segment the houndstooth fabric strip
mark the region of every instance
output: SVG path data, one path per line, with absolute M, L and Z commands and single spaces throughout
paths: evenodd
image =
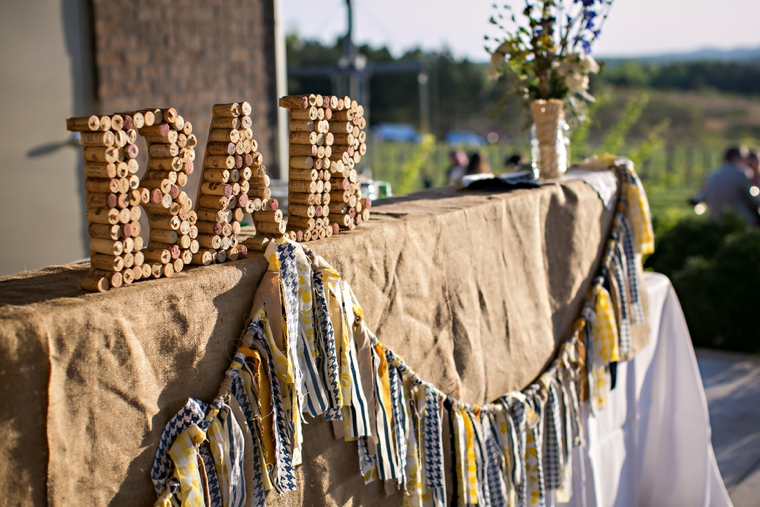
M 342 408 L 340 404 L 340 380 L 339 365 L 336 348 L 334 328 L 330 316 L 323 274 L 315 271 L 313 276 L 314 298 L 314 303 L 317 337 L 322 355 L 320 371 L 325 385 L 329 386 L 328 392 L 329 396 L 329 408 L 325 410 L 324 415 L 326 420 L 342 420 Z
M 633 232 L 627 219 L 624 214 L 621 214 L 621 223 L 623 231 L 621 240 L 626 262 L 628 286 L 631 302 L 632 323 L 643 323 L 645 320 L 645 316 L 641 291 L 642 282 L 641 277 L 641 268 L 640 264 L 637 260 L 634 248 L 634 239 Z
M 549 384 L 548 393 L 548 399 L 545 412 L 545 433 L 543 442 L 544 446 L 544 459 L 545 485 L 547 490 L 556 490 L 560 488 L 564 465 L 564 459 L 562 447 L 562 420 L 560 410 L 560 400 L 558 392 L 554 382 Z
M 247 396 L 241 379 L 238 370 L 232 368 L 227 371 L 227 375 L 231 378 L 231 382 L 230 393 L 235 399 L 244 415 L 252 437 L 253 449 L 253 457 L 252 461 L 253 469 L 253 476 L 252 485 L 253 495 L 250 503 L 255 507 L 260 507 L 265 505 L 265 491 L 263 487 L 263 474 L 259 457 L 260 457 L 259 437 L 257 427 L 254 423 L 254 413 L 249 400 Z
M 185 405 L 167 424 L 160 438 L 153 466 L 151 470 L 151 479 L 158 495 L 162 494 L 166 488 L 167 481 L 170 479 L 173 473 L 173 465 L 168 451 L 172 446 L 178 435 L 193 424 L 197 424 L 203 421 L 207 406 L 204 402 L 190 397 Z
M 437 392 L 434 387 L 428 384 L 424 384 L 425 394 L 425 407 L 422 430 L 423 460 L 428 489 L 432 496 L 433 505 L 437 507 L 444 507 L 446 503 L 446 496 L 442 440 L 442 431 Z
M 209 505 L 206 507 L 223 507 L 219 481 L 213 459 L 208 442 L 203 442 L 198 450 L 202 460 L 206 475 L 209 494 Z
M 406 438 L 408 422 L 405 406 L 406 406 L 406 400 L 403 385 L 403 380 L 396 367 L 392 365 L 392 358 L 388 351 L 390 349 L 385 349 L 386 358 L 389 366 L 390 385 L 392 401 L 393 427 L 394 432 L 396 453 L 397 453 L 396 460 L 399 472 L 399 486 L 404 490 L 407 480 L 405 469 L 406 471 L 407 442 Z
M 260 321 L 254 320 L 250 325 L 253 335 L 254 344 L 266 361 L 268 375 L 270 379 L 272 406 L 274 412 L 275 430 L 275 447 L 277 455 L 277 476 L 273 482 L 277 491 L 282 492 L 292 491 L 296 489 L 295 475 L 290 448 L 292 440 L 289 430 L 290 427 L 285 417 L 282 395 L 271 350 L 264 331 Z

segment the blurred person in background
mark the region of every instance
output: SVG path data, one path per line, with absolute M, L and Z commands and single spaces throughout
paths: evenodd
M 453 150 L 449 153 L 451 165 L 447 172 L 449 184 L 457 184 L 466 173 L 469 160 L 464 151 L 460 150 Z
M 504 165 L 508 173 L 509 172 L 517 171 L 520 167 L 522 162 L 522 156 L 519 152 L 515 152 L 510 156 L 505 158 Z
M 472 152 L 469 158 L 469 163 L 466 169 L 466 175 L 481 174 L 488 174 L 492 173 L 492 171 L 485 154 L 481 152 Z
M 760 205 L 757 188 L 753 186 L 748 173 L 749 169 L 745 164 L 746 158 L 740 147 L 731 147 L 725 153 L 723 166 L 709 176 L 704 189 L 702 200 L 707 206 L 711 217 L 715 218 L 727 212 L 733 211 L 744 219 L 752 227 L 760 226 L 760 217 L 757 212 Z
M 747 157 L 746 162 L 747 165 L 751 171 L 750 179 L 753 186 L 760 188 L 760 160 L 756 151 L 752 149 Z

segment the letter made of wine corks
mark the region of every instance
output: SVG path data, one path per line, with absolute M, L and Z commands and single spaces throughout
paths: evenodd
M 90 241 L 91 271 L 80 280 L 80 287 L 85 290 L 102 292 L 148 278 L 171 276 L 192 261 L 193 254 L 198 251 L 196 217 L 192 201 L 181 188 L 187 183 L 187 176 L 193 172 L 196 140 L 192 132 L 192 124 L 186 121 L 172 108 L 128 112 L 110 115 L 67 119 L 67 130 L 80 132 L 83 152 L 88 226 Z M 146 139 L 148 150 L 148 166 L 142 179 L 137 176 L 139 148 L 136 143 L 138 134 Z M 139 221 L 144 210 L 147 216 L 150 229 L 146 248 Z
M 252 106 L 248 101 L 213 105 L 208 141 L 201 169 L 200 184 L 196 200 L 199 220 L 198 225 L 201 249 L 190 259 L 193 264 L 203 265 L 246 257 L 249 243 L 240 244 L 237 236 L 241 230 L 245 214 L 252 215 L 255 235 L 261 235 L 255 213 L 278 210 L 277 200 L 271 199 L 270 181 L 252 129 Z M 262 242 L 250 241 L 251 248 L 259 250 Z

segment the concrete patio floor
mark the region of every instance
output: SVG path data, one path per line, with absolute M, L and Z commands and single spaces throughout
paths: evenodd
M 712 430 L 712 441 L 718 465 L 728 492 L 735 507 L 755 507 L 760 505 L 760 357 L 756 356 L 705 349 L 696 349 L 696 355 L 707 399 Z

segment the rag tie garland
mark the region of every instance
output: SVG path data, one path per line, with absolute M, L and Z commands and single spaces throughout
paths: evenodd
M 156 506 L 264 506 L 269 489 L 281 495 L 296 488 L 295 467 L 301 464 L 304 414 L 331 420 L 336 437 L 357 442 L 359 467 L 365 483 L 381 480 L 402 491 L 406 507 L 441 507 L 449 505 L 539 506 L 569 497 L 572 448 L 582 444 L 581 400 L 588 396 L 592 412 L 605 409 L 610 391 L 608 364 L 630 358 L 630 324 L 644 322 L 640 255 L 653 250 L 653 235 L 646 196 L 631 164 L 620 164 L 621 194 L 599 277 L 594 282 L 572 336 L 560 346 L 555 360 L 539 379 L 522 391 L 508 393 L 493 403 L 473 405 L 454 399 L 417 375 L 397 353 L 380 343 L 365 323 L 363 311 L 348 283 L 322 258 L 287 240 L 272 242 L 265 253 L 270 266 L 256 294 L 251 317 L 216 399 L 209 405 L 193 398 L 169 421 L 161 437 L 151 475 L 158 497 Z M 444 465 L 443 424 L 448 425 L 452 468 L 447 475 Z M 446 477 L 451 477 L 454 498 L 447 498 Z

